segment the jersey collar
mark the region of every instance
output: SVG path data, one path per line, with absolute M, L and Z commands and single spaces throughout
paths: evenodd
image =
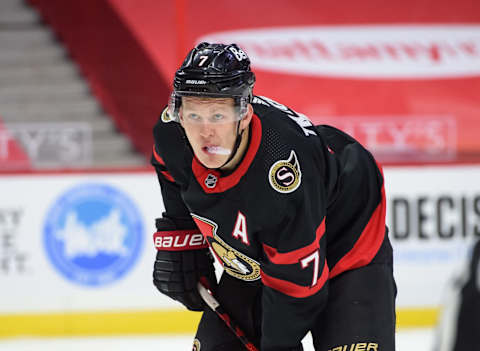
M 252 116 L 251 129 L 251 134 L 252 132 L 250 143 L 243 159 L 233 172 L 226 176 L 222 177 L 219 171 L 205 168 L 194 155 L 192 162 L 192 171 L 197 181 L 204 191 L 206 193 L 221 193 L 237 185 L 241 178 L 248 170 L 258 150 L 260 144 L 262 132 L 262 126 L 259 118 L 255 114 Z

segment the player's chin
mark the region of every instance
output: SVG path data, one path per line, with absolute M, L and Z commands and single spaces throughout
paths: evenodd
M 207 168 L 211 168 L 213 169 L 221 167 L 226 161 L 228 157 L 221 155 L 201 155 L 200 157 L 196 156 L 202 164 Z

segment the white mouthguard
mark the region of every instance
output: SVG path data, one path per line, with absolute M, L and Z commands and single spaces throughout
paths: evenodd
M 228 155 L 232 152 L 230 151 L 232 150 L 228 149 L 218 146 L 210 146 L 206 148 L 209 153 L 223 155 Z

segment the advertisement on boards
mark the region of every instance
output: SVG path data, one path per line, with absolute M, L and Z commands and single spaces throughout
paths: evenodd
M 476 166 L 432 166 L 430 167 L 386 167 L 384 171 L 387 201 L 387 220 L 390 236 L 394 250 L 394 267 L 398 290 L 398 305 L 411 307 L 438 306 L 442 304 L 447 286 L 459 273 L 465 265 L 473 243 L 480 238 L 480 187 L 476 181 L 480 175 L 480 168 Z
M 176 307 L 171 300 L 157 292 L 151 281 L 151 273 L 155 252 L 151 238 L 154 231 L 154 218 L 160 216 L 163 209 L 158 181 L 152 172 L 128 174 L 66 174 L 1 176 L 0 192 L 3 196 L 0 208 L 0 282 L 3 298 L 0 302 L 0 314 L 11 313 L 52 313 L 62 311 L 150 309 Z
M 0 207 L 0 280 L 5 298 L 0 301 L 0 314 L 11 312 L 148 309 L 177 308 L 181 306 L 156 291 L 151 282 L 152 267 L 155 251 L 152 241 L 155 219 L 164 210 L 156 177 L 150 172 L 134 174 L 52 175 L 1 176 L 0 193 L 7 194 Z M 387 223 L 394 252 L 394 267 L 398 290 L 397 307 L 402 308 L 435 308 L 441 305 L 446 285 L 461 268 L 468 255 L 473 241 L 480 237 L 480 189 L 476 181 L 480 176 L 480 166 L 459 166 L 401 167 L 384 167 L 387 202 Z

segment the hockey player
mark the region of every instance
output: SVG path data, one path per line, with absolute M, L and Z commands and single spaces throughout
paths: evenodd
M 460 275 L 453 280 L 451 285 L 448 290 L 448 297 L 444 305 L 440 320 L 436 332 L 436 341 L 433 351 L 463 351 L 480 350 L 480 247 L 480 240 L 478 240 L 474 246 L 465 268 Z
M 194 349 L 204 351 L 246 349 L 217 315 L 204 306 L 196 288 L 198 279 L 208 283 L 227 312 L 262 351 L 302 350 L 301 340 L 311 331 L 315 349 L 323 351 L 394 351 L 396 289 L 392 271 L 392 251 L 385 224 L 385 199 L 382 173 L 371 154 L 351 137 L 332 127 L 312 125 L 308 118 L 273 100 L 252 94 L 255 79 L 248 56 L 236 45 L 202 43 L 192 49 L 175 75 L 171 100 L 155 126 L 152 162 L 157 172 L 166 211 L 156 222 L 157 232 L 153 235 L 157 252 L 153 275 L 155 287 L 193 311 L 204 311 L 194 340 Z M 224 272 L 217 286 L 210 253 L 223 265 Z

